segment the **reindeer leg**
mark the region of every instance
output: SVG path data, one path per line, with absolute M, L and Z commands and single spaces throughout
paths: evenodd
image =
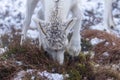
M 109 29 L 111 32 L 111 28 L 114 28 L 115 24 L 113 20 L 112 11 L 112 0 L 104 0 L 104 11 L 103 20 L 103 24 L 105 27 L 105 29 Z M 109 32 L 109 31 L 108 30 L 108 32 Z
M 27 4 L 26 15 L 24 22 L 23 28 L 22 31 L 21 41 L 20 44 L 22 45 L 24 40 L 26 39 L 26 34 L 31 21 L 31 18 L 34 10 L 39 0 L 27 0 Z
M 44 44 L 44 40 L 41 39 L 44 39 L 43 35 L 41 31 L 40 27 L 36 27 L 38 28 L 39 36 L 39 47 L 40 49 L 43 42 Z M 43 8 L 39 10 L 38 14 L 38 18 L 42 20 L 44 20 L 44 13 Z
M 81 37 L 80 33 L 81 25 L 82 17 L 80 9 L 79 10 L 78 5 L 75 4 L 72 8 L 71 10 L 74 18 L 75 16 L 77 19 L 77 21 L 73 28 L 73 33 L 69 43 L 68 46 L 67 50 L 70 55 L 74 56 L 78 56 L 81 50 Z
M 113 19 L 112 8 L 112 0 L 109 0 L 109 16 L 108 14 L 109 20 L 109 26 L 110 28 L 114 28 L 115 26 L 115 24 Z

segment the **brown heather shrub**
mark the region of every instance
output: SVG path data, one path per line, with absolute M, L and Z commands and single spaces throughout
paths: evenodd
M 10 66 L 11 68 L 12 67 L 13 71 L 12 73 L 16 73 L 21 70 L 34 69 L 39 70 L 37 71 L 42 71 L 47 70 L 49 72 L 55 73 L 55 72 L 63 74 L 70 74 L 70 78 L 66 80 L 82 80 L 84 76 L 85 77 L 86 77 L 90 79 L 94 78 L 94 77 L 93 73 L 94 74 L 92 69 L 93 69 L 91 65 L 90 67 L 90 63 L 89 54 L 88 56 L 82 55 L 81 55 L 77 58 L 76 59 L 71 61 L 70 59 L 69 61 L 69 57 L 67 54 L 65 57 L 65 62 L 63 66 L 61 66 L 56 62 L 51 59 L 46 53 L 46 52 L 43 51 L 38 48 L 34 45 L 29 43 L 25 44 L 22 46 L 21 46 L 16 42 L 9 45 L 9 50 L 7 52 L 0 56 L 0 58 L 1 62 L 6 61 L 7 64 L 10 64 L 9 67 L 4 69 L 10 71 L 4 72 L 7 74 L 3 75 L 3 79 L 9 80 L 11 78 L 13 78 L 13 75 L 9 74 L 12 72 L 9 70 L 11 70 Z M 33 75 L 27 74 L 26 73 L 26 77 L 24 77 L 25 80 L 29 80 L 29 78 Z M 23 64 L 19 66 L 19 65 L 16 64 L 16 61 L 19 61 L 23 63 Z M 1 69 L 0 67 L 0 70 L 4 70 L 3 66 Z M 15 67 L 13 67 L 10 65 L 12 64 Z M 42 80 L 40 79 L 39 79 L 37 80 Z M 0 66 L 2 65 L 1 63 Z M 0 76 L 2 75 L 1 73 Z M 3 64 L 5 64 L 4 62 Z M 7 79 L 6 78 L 7 76 Z
M 65 54 L 65 60 L 64 65 L 60 66 L 57 62 L 53 61 L 48 54 L 41 49 L 38 48 L 37 45 L 31 44 L 31 41 L 29 40 L 26 41 L 24 45 L 20 46 L 19 43 L 20 36 L 14 35 L 15 38 L 11 39 L 12 40 L 9 44 L 8 46 L 8 50 L 2 55 L 0 55 L 0 79 L 5 80 L 13 80 L 13 77 L 20 71 L 26 71 L 28 69 L 34 69 L 41 72 L 45 70 L 49 72 L 56 73 L 60 73 L 64 75 L 65 74 L 69 74 L 70 76 L 69 78 L 65 78 L 65 80 L 107 80 L 109 78 L 113 78 L 115 80 L 119 80 L 120 78 L 120 76 L 115 74 L 119 74 L 119 72 L 106 69 L 104 67 L 99 69 L 95 67 L 95 62 L 90 58 L 90 54 L 84 55 L 82 52 L 78 57 L 74 58 L 72 56 L 72 58 L 67 54 Z M 24 78 L 22 79 L 25 80 L 30 80 L 30 79 L 33 74 L 36 78 L 36 80 L 47 80 L 46 78 L 42 78 L 36 74 L 38 72 L 36 72 L 32 74 L 26 73 Z M 86 36 L 85 34 L 84 37 L 84 38 L 88 38 L 91 39 L 88 35 L 90 35 L 86 33 Z M 19 64 L 15 62 L 18 61 L 22 62 L 22 64 L 21 65 L 17 65 Z M 99 53 L 95 55 L 101 54 L 103 54 L 98 51 Z M 102 45 L 104 46 L 102 42 L 100 46 L 101 47 Z M 98 45 L 97 45 L 93 48 L 95 49 Z M 94 32 L 89 32 L 92 33 L 96 33 Z M 96 31 L 97 33 L 99 32 L 97 31 Z M 98 55 L 97 58 L 99 58 Z M 82 34 L 83 35 L 84 31 Z M 109 40 L 108 37 L 107 39 Z M 104 39 L 103 37 L 102 39 Z M 85 41 L 84 43 L 86 43 Z M 103 48 L 99 48 L 101 49 Z M 101 65 L 100 67 L 102 67 Z M 92 37 L 92 34 L 91 35 Z M 90 48 L 90 45 L 89 46 Z M 97 53 L 97 50 L 96 51 Z M 114 53 L 114 50 L 113 51 Z
M 16 73 L 16 72 L 20 70 L 20 67 L 15 65 L 14 63 L 15 62 L 10 60 L 2 61 L 0 59 L 0 79 L 3 80 L 10 80 L 12 76 L 13 77 Z
M 85 31 L 81 31 L 83 32 L 81 33 L 83 38 L 89 40 L 90 40 L 94 38 L 103 39 L 103 41 L 99 43 L 92 48 L 93 52 L 94 50 L 96 54 L 95 55 L 95 59 L 96 59 L 99 60 L 97 59 L 104 61 L 105 64 L 106 62 L 109 63 L 114 62 L 115 63 L 119 63 L 120 61 L 120 38 L 116 36 L 113 34 L 108 33 L 104 31 L 94 30 L 83 30 Z M 110 56 L 106 58 L 107 57 L 103 56 L 104 51 L 105 52 L 108 52 Z
M 95 80 L 106 80 L 106 78 L 112 80 L 120 80 L 120 72 L 119 71 L 115 71 L 115 70 L 108 68 L 103 67 L 105 66 L 100 66 L 95 69 L 96 73 L 95 71 L 96 76 L 95 74 Z

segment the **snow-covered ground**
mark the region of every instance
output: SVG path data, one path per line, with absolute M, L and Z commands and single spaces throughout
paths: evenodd
M 21 29 L 22 25 L 23 25 L 23 21 L 25 17 L 26 1 L 27 0 L 0 0 L 0 34 L 3 34 L 10 31 L 11 27 L 13 27 L 17 29 Z M 91 16 L 85 12 L 88 11 L 92 11 L 94 16 L 95 16 L 96 20 L 95 18 L 96 22 L 94 21 L 93 23 L 95 24 L 88 26 L 91 27 L 93 29 L 97 29 L 102 30 L 104 29 L 104 25 L 103 27 L 102 24 L 103 26 L 102 21 L 98 21 L 97 23 L 97 20 L 98 18 L 103 19 L 103 14 L 104 8 L 103 10 L 104 5 L 103 0 L 81 0 L 81 2 L 80 6 L 83 13 L 83 20 L 87 20 L 86 22 L 86 24 L 90 24 L 87 21 L 92 20 L 93 16 Z M 119 7 L 120 3 L 120 0 L 116 3 L 113 4 L 118 5 L 117 7 L 119 8 L 119 9 L 115 8 L 113 11 L 113 15 L 118 15 L 120 13 L 120 5 Z M 119 32 L 120 30 L 120 19 L 114 17 L 115 22 L 116 26 L 116 31 Z M 35 14 L 35 16 L 40 8 L 41 8 L 40 3 L 39 3 L 37 8 L 36 8 L 34 12 Z M 31 34 L 32 36 L 32 32 L 34 36 L 35 34 L 37 35 L 39 34 L 34 31 L 28 31 L 30 35 Z M 34 27 L 36 26 L 34 24 L 32 20 L 31 26 Z M 114 0 L 115 3 L 116 0 Z M 84 23 L 83 25 L 85 25 Z
M 22 27 L 25 16 L 26 5 L 24 4 L 26 4 L 26 0 L 0 0 L 0 34 L 3 34 L 7 33 L 11 31 L 11 27 L 14 27 L 16 29 L 21 29 Z M 35 32 L 37 31 L 32 32 L 34 31 L 28 31 L 28 36 L 30 36 L 29 33 L 31 33 L 34 37 L 34 35 L 38 35 L 39 34 Z M 40 8 L 39 6 L 35 11 L 36 14 L 37 12 Z
M 64 80 L 64 76 L 62 74 L 54 73 L 50 73 L 46 71 L 42 71 L 44 72 L 37 72 L 37 74 L 39 77 L 48 78 L 45 80 Z M 31 75 L 35 73 L 33 72 L 37 71 L 33 69 L 29 69 L 25 71 L 22 71 L 18 72 L 15 78 L 13 79 L 16 80 L 20 80 L 24 77 L 26 77 L 23 75 L 27 74 L 31 74 Z M 33 76 L 35 75 L 31 76 L 31 80 L 35 80 L 35 76 Z

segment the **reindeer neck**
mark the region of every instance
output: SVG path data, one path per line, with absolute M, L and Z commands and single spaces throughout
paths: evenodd
M 54 16 L 50 15 L 54 13 L 53 12 L 56 14 L 58 15 L 54 17 L 57 17 L 62 20 L 62 21 L 66 19 L 70 10 L 68 9 L 70 9 L 71 1 L 69 0 L 45 0 L 45 20 L 49 22 L 50 21 L 52 20 L 50 19 Z M 66 3 L 67 3 L 67 4 L 66 5 Z

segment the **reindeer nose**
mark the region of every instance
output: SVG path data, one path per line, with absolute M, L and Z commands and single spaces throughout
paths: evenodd
M 55 51 L 56 52 L 58 52 L 57 48 Z

